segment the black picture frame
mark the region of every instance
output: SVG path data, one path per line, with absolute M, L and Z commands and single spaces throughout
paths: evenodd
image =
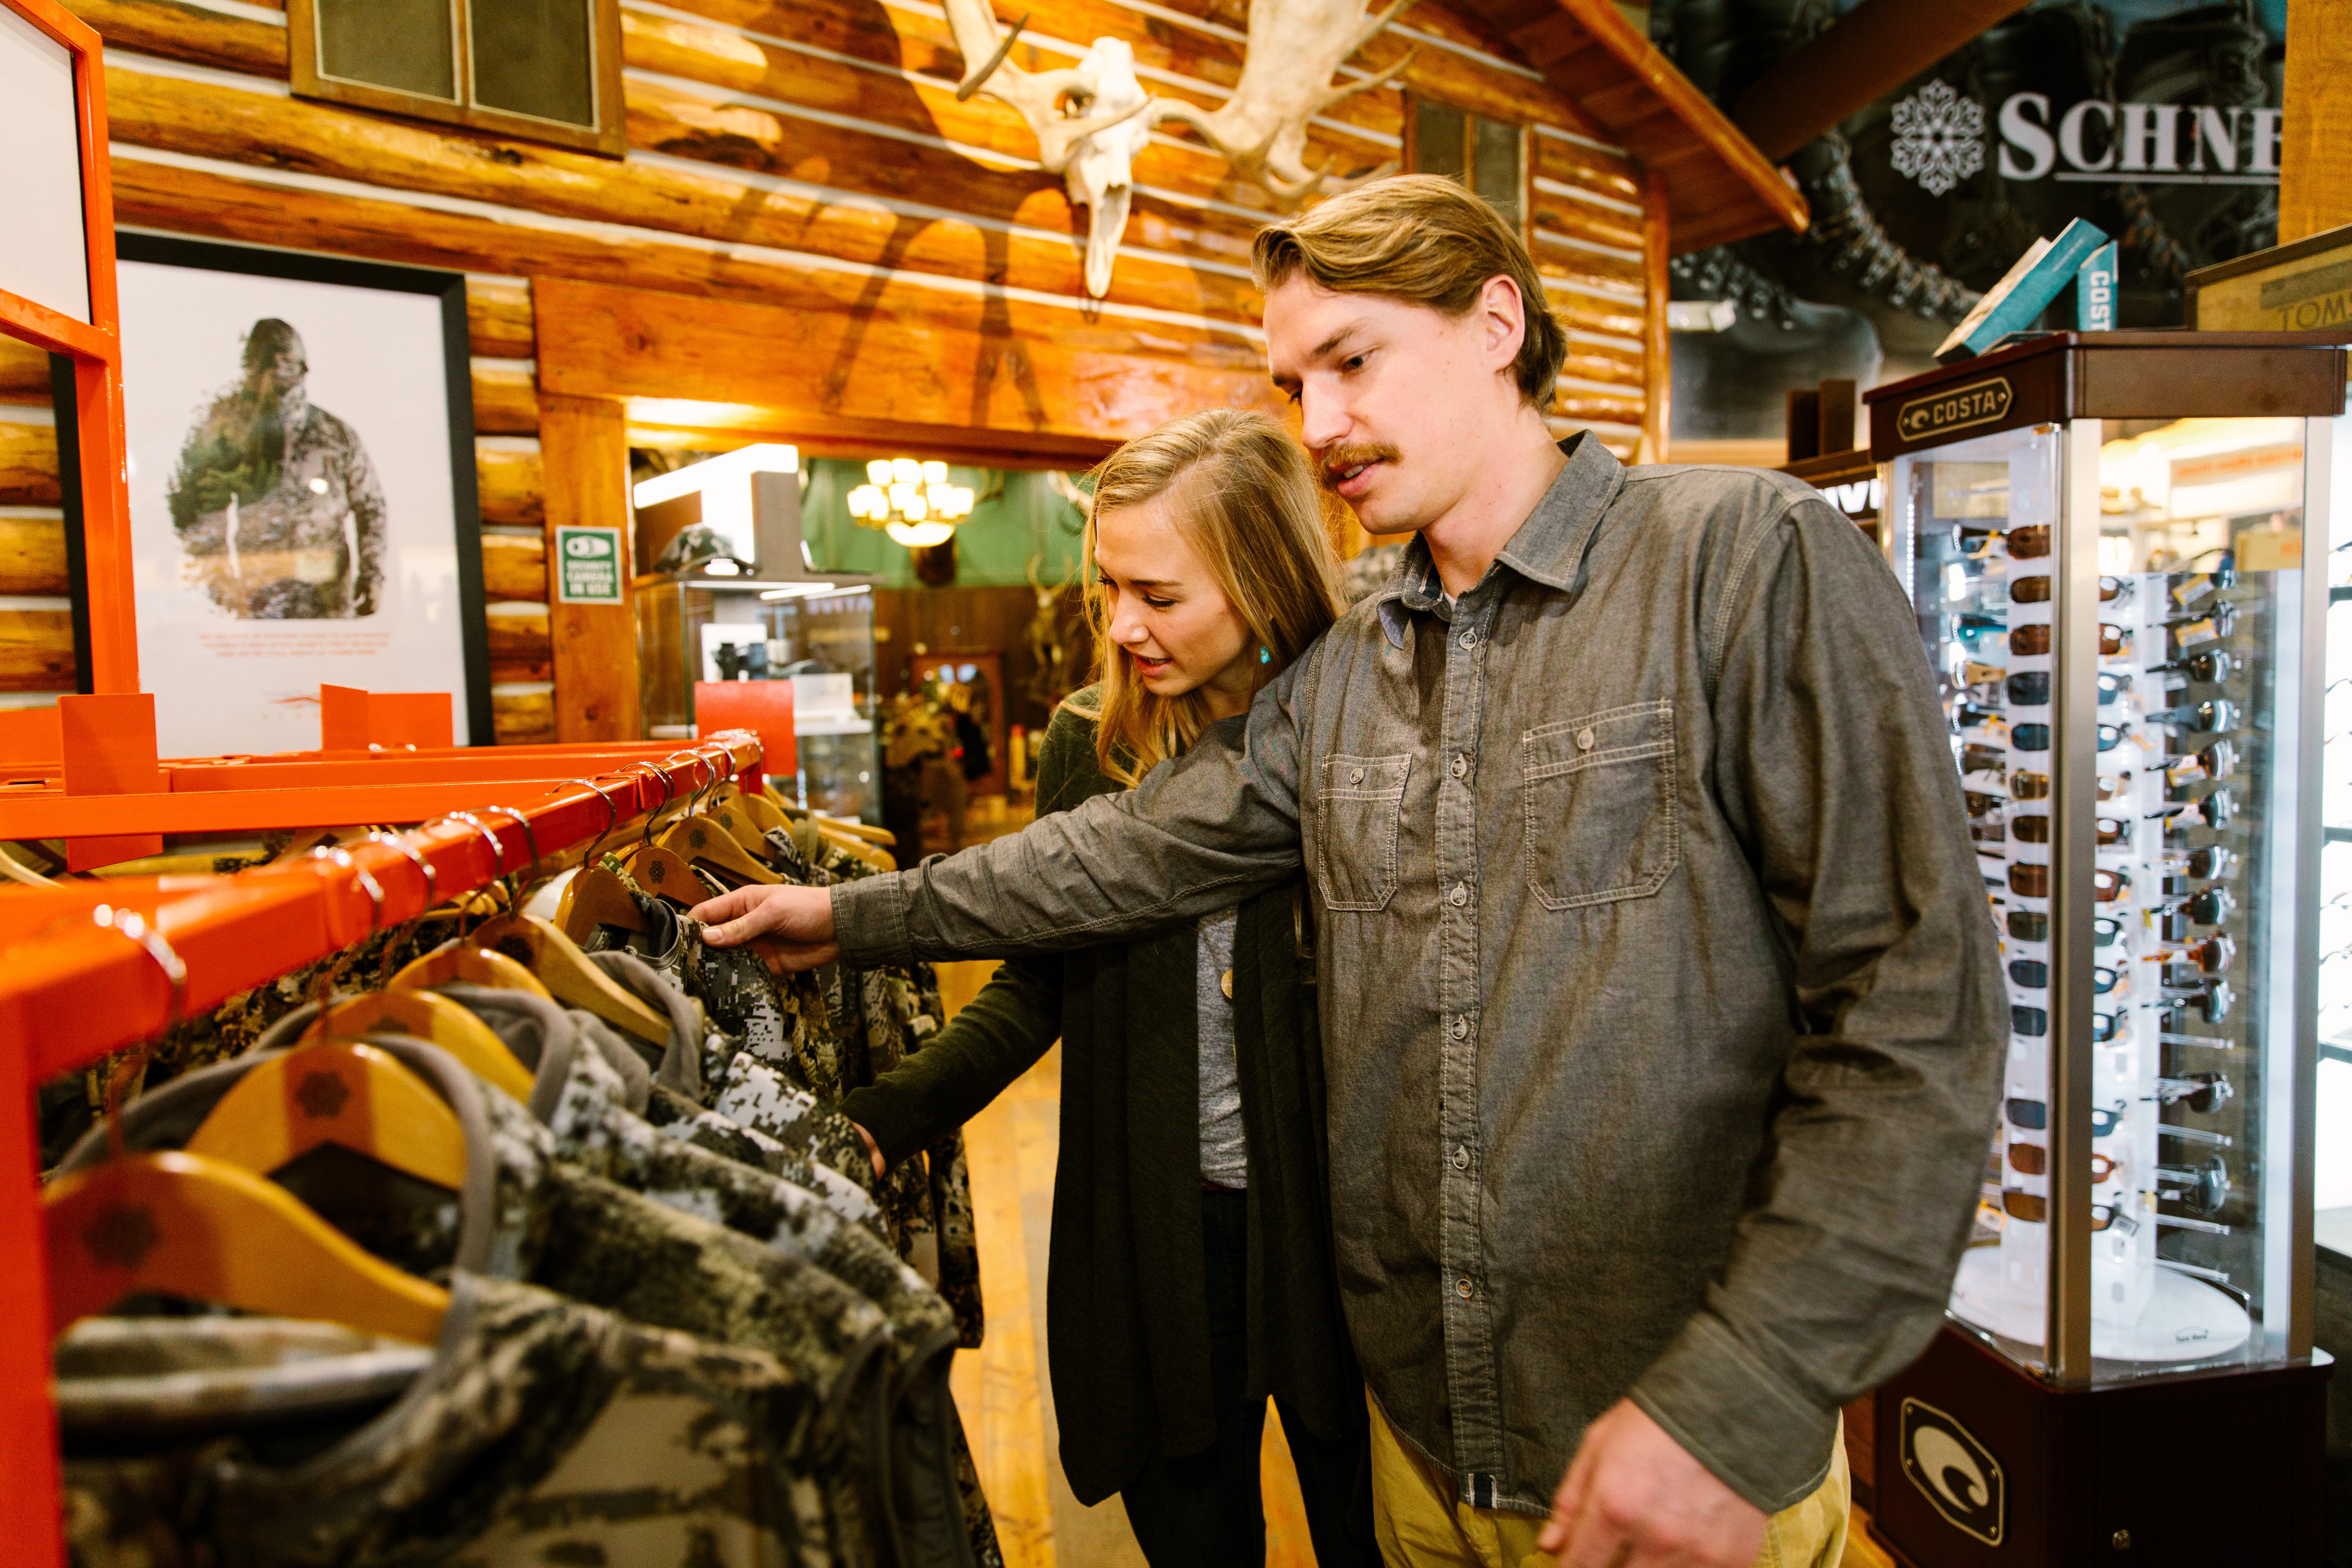
M 450 495 L 466 720 L 463 744 L 495 744 L 471 387 L 471 351 L 463 274 L 294 251 L 234 245 L 124 230 L 117 235 L 118 260 L 430 297 L 438 299 L 450 465 Z M 60 386 L 53 356 L 54 399 L 79 690 L 90 690 L 89 612 L 84 572 L 76 412 L 69 374 Z

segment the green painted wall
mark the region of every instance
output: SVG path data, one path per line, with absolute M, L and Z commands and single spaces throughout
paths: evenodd
M 1053 489 L 1046 473 L 950 467 L 950 482 L 971 488 L 978 497 L 972 514 L 956 528 L 958 587 L 1026 586 L 1029 564 L 1044 551 L 1041 574 L 1047 583 L 1076 577 L 1081 552 L 1081 514 Z M 817 570 L 873 574 L 887 587 L 919 588 L 908 552 L 881 531 L 862 525 L 850 516 L 845 500 L 850 490 L 867 481 L 863 462 L 818 458 L 807 460 L 809 480 L 803 496 L 803 529 Z

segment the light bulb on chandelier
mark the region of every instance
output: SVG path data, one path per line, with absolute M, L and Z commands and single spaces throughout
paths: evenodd
M 853 488 L 845 499 L 851 516 L 861 523 L 885 531 L 892 540 L 910 549 L 931 548 L 950 541 L 956 524 L 972 513 L 976 497 L 971 488 L 950 483 L 947 463 L 903 458 L 871 460 L 866 469 L 868 483 Z

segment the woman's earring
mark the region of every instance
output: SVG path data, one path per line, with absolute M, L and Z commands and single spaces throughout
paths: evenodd
M 1269 664 L 1271 660 L 1270 649 L 1262 645 L 1260 652 L 1260 665 Z

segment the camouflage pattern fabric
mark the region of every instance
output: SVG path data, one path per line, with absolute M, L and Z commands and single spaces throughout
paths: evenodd
M 264 1428 L 138 1450 L 110 1431 L 105 1458 L 78 1452 L 76 1379 L 59 1382 L 67 1451 L 63 1505 L 70 1561 L 79 1568 L 369 1568 L 380 1564 L 642 1564 L 646 1568 L 823 1568 L 834 1560 L 823 1542 L 799 1534 L 799 1521 L 824 1512 L 816 1483 L 793 1458 L 820 1404 L 814 1393 L 773 1356 L 649 1327 L 530 1286 L 458 1274 L 432 1363 L 373 1418 L 343 1430 Z M 220 1375 L 225 1355 L 215 1327 L 236 1320 L 156 1320 L 135 1369 L 89 1369 L 114 1384 L 165 1381 L 184 1369 Z
M 451 1104 L 467 1133 L 467 1173 L 460 1198 L 331 1146 L 313 1151 L 273 1176 L 323 1217 L 395 1266 L 426 1278 L 447 1278 L 455 1268 L 496 1279 L 524 1279 L 637 1321 L 771 1354 L 819 1396 L 815 1415 L 777 1451 L 795 1474 L 812 1480 L 819 1509 L 798 1519 L 795 1540 L 819 1547 L 824 1561 L 856 1566 L 880 1561 L 876 1521 L 865 1500 L 854 1430 L 888 1334 L 881 1310 L 863 1296 L 803 1260 L 609 1183 L 558 1158 L 552 1134 L 505 1094 L 472 1078 L 447 1054 L 416 1040 L 380 1035 L 370 1041 L 401 1058 Z M 126 1146 L 145 1151 L 183 1145 L 222 1094 L 266 1055 L 258 1053 L 191 1075 L 127 1108 L 121 1126 Z M 67 1168 L 83 1168 L 105 1155 L 102 1131 L 68 1153 Z M 290 1015 L 279 1030 L 289 1037 L 308 1020 Z
M 578 1052 L 562 1065 L 543 1053 L 540 1067 L 541 1089 L 552 1071 L 562 1075 L 551 1096 L 534 1089 L 533 1109 L 554 1134 L 559 1152 L 585 1170 L 668 1205 L 697 1213 L 824 1269 L 880 1308 L 890 1330 L 888 1391 L 877 1388 L 877 1407 L 865 1453 L 873 1474 L 886 1489 L 896 1560 L 907 1568 L 969 1568 L 975 1534 L 993 1542 L 992 1521 L 975 1484 L 970 1494 L 978 1510 L 977 1522 L 968 1518 L 958 1471 L 971 1468 L 948 1391 L 948 1374 L 958 1333 L 948 1305 L 870 1232 L 847 1222 L 814 1194 L 764 1172 L 665 1136 L 626 1108 L 632 1087 L 608 1060 L 617 1044 L 605 1053 Z

